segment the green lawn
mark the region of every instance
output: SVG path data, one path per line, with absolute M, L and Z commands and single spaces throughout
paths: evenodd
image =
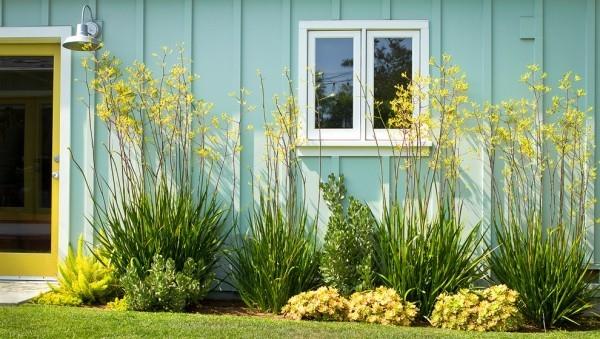
M 422 327 L 400 327 L 351 323 L 342 323 L 298 321 L 291 321 L 262 317 L 221 315 L 127 312 L 121 312 L 91 308 L 82 308 L 34 305 L 21 305 L 23 306 L 0 307 L 0 338 L 40 337 L 45 338 L 138 337 L 278 337 L 316 338 L 381 337 L 478 338 L 530 337 L 563 338 L 600 337 L 600 330 L 584 332 L 561 332 L 516 334 L 504 333 L 487 333 L 483 334 L 435 329 Z

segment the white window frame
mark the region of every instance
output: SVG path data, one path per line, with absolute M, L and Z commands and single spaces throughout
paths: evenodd
M 372 119 L 366 117 L 368 106 L 372 107 L 372 93 L 374 72 L 373 67 L 374 59 L 372 55 L 373 44 L 372 37 L 383 37 L 388 35 L 392 37 L 413 37 L 413 59 L 412 76 L 418 75 L 427 76 L 429 72 L 429 25 L 427 20 L 337 20 L 333 21 L 299 21 L 299 89 L 298 93 L 301 111 L 300 118 L 300 135 L 306 139 L 305 146 L 312 146 L 382 146 L 382 139 L 393 144 L 394 138 L 402 133 L 392 133 L 392 141 L 385 130 L 374 130 L 371 123 Z M 314 79 L 310 75 L 314 70 L 309 66 L 314 65 L 314 44 L 310 39 L 316 36 L 328 36 L 332 33 L 345 31 L 350 34 L 360 33 L 360 58 L 354 60 L 355 67 L 360 64 L 360 72 L 355 82 L 354 90 L 359 89 L 359 109 L 354 108 L 354 119 L 359 118 L 359 125 L 353 124 L 353 130 L 356 126 L 360 126 L 360 132 L 353 131 L 351 138 L 330 133 L 325 129 L 318 130 L 314 128 Z M 362 93 L 364 89 L 368 93 Z
M 316 39 L 339 38 L 351 38 L 353 41 L 353 68 L 352 72 L 353 98 L 353 105 L 352 128 L 323 128 L 319 129 L 315 128 L 316 124 L 315 107 L 316 101 L 315 91 L 316 78 L 316 53 L 311 53 L 308 57 L 308 70 L 307 74 L 308 84 L 307 110 L 308 134 L 309 140 L 327 139 L 336 140 L 360 140 L 362 127 L 361 120 L 361 92 L 359 78 L 360 78 L 361 66 L 360 62 L 361 58 L 361 36 L 360 31 L 312 31 L 308 33 L 308 51 L 315 51 L 316 47 Z

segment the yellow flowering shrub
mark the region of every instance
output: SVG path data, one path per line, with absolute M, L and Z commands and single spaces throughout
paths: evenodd
M 282 313 L 287 319 L 300 320 L 304 319 L 311 320 L 341 321 L 345 320 L 348 308 L 348 303 L 347 299 L 340 295 L 337 289 L 328 287 L 321 287 L 315 291 L 304 292 L 296 295 L 289 299 L 288 303 L 282 308 Z
M 465 289 L 461 289 L 457 294 L 448 294 L 444 293 L 439 296 L 433 310 L 430 321 L 433 326 L 450 329 L 477 331 L 510 331 L 518 329 L 522 323 L 523 319 L 518 309 L 518 302 L 519 296 L 518 292 L 510 289 L 505 285 L 496 285 L 480 291 Z
M 371 323 L 389 324 L 394 325 L 409 326 L 416 317 L 418 310 L 414 303 L 403 300 L 394 289 L 383 287 L 378 287 L 377 289 L 368 291 L 353 293 L 349 299 L 349 304 L 348 319 L 352 321 L 359 321 Z

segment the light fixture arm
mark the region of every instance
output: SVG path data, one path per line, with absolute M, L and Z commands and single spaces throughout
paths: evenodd
M 86 4 L 83 8 L 81 14 L 81 24 L 84 24 L 85 15 L 85 11 L 87 8 L 90 14 L 90 18 L 93 23 L 95 20 L 94 16 L 93 18 L 93 13 L 90 6 Z

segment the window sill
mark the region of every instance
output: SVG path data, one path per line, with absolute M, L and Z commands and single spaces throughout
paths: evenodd
M 298 157 L 329 156 L 362 157 L 392 156 L 403 157 L 414 156 L 417 147 L 422 147 L 421 154 L 425 156 L 429 154 L 432 145 L 432 141 L 421 141 L 420 144 L 402 144 L 399 140 L 398 142 L 382 141 L 323 141 L 321 142 L 312 140 L 306 142 L 298 147 Z

